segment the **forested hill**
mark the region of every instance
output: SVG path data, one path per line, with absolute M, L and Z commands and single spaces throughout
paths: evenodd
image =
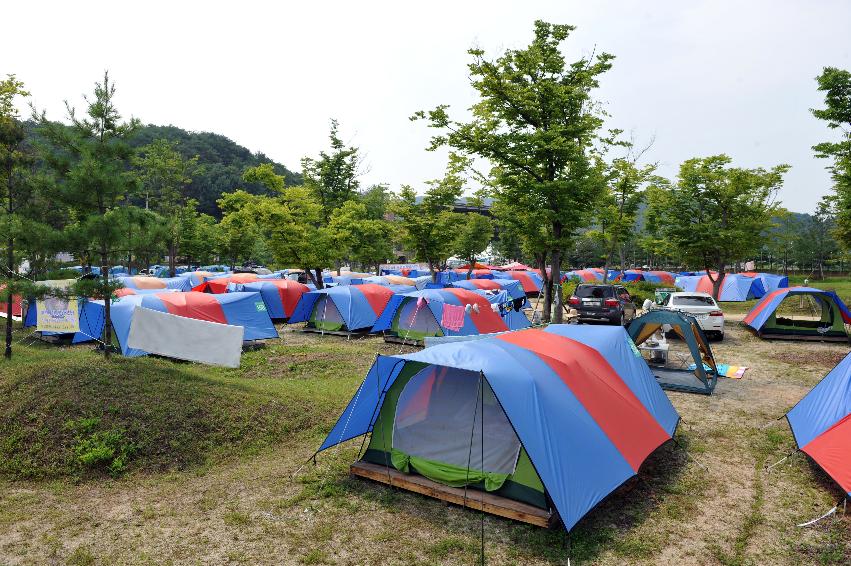
M 301 184 L 301 175 L 287 169 L 284 165 L 275 162 L 261 153 L 254 153 L 224 136 L 208 132 L 191 132 L 175 126 L 146 125 L 140 129 L 130 143 L 135 147 L 140 147 L 148 144 L 157 139 L 164 139 L 177 142 L 179 151 L 188 158 L 198 156 L 201 169 L 195 174 L 192 182 L 187 189 L 187 196 L 199 201 L 198 211 L 217 217 L 221 216 L 216 201 L 222 193 L 230 192 L 240 187 L 257 195 L 267 192 L 263 185 L 243 183 L 242 178 L 243 169 L 265 163 L 272 163 L 277 173 L 285 177 L 287 186 Z

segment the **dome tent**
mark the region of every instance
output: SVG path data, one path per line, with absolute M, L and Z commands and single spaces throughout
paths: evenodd
M 318 451 L 371 432 L 366 453 L 352 467 L 353 473 L 486 511 L 540 525 L 548 525 L 558 515 L 568 531 L 602 499 L 635 474 L 647 456 L 673 436 L 680 417 L 639 357 L 623 328 L 568 325 L 551 325 L 544 330 L 530 329 L 474 341 L 445 344 L 402 356 L 378 356 L 366 377 Z
M 303 330 L 310 332 L 337 333 L 348 335 L 352 333 L 369 333 L 394 294 L 412 292 L 417 288 L 410 286 L 388 286 L 366 283 L 355 285 L 341 285 L 304 293 L 289 318 L 288 323 L 308 322 Z
M 421 345 L 426 336 L 440 336 L 455 335 L 459 336 L 485 334 L 508 331 L 510 327 L 492 308 L 488 299 L 474 291 L 456 288 L 426 289 L 395 296 L 391 299 L 372 329 L 373 332 L 384 332 L 386 341 L 409 343 Z M 446 305 L 465 307 L 464 315 L 461 328 L 453 330 L 446 328 L 442 323 L 443 318 L 442 313 Z M 466 305 L 475 305 L 475 308 L 466 309 Z
M 792 287 L 778 289 L 767 295 L 747 314 L 742 323 L 755 332 L 760 338 L 769 339 L 836 341 L 845 341 L 849 339 L 845 326 L 851 323 L 851 312 L 835 292 L 809 287 Z M 784 312 L 778 313 L 778 310 L 785 311 L 781 306 L 788 297 L 800 297 L 800 303 L 806 309 L 793 308 L 791 313 Z
M 717 383 L 718 371 L 707 337 L 693 316 L 683 312 L 666 309 L 653 309 L 630 322 L 628 329 L 629 334 L 636 346 L 641 346 L 659 330 L 672 331 L 686 344 L 690 353 L 694 368 L 684 367 L 680 368 L 669 367 L 667 363 L 663 366 L 654 366 L 650 369 L 663 389 L 711 395 Z

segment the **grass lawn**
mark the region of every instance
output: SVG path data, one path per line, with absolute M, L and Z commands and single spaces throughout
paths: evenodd
M 265 348 L 245 353 L 241 369 L 229 370 L 149 358 L 102 360 L 89 346 L 17 345 L 13 362 L 0 364 L 0 564 L 476 564 L 479 551 L 480 514 L 348 476 L 347 466 L 356 456 L 360 441 L 329 450 L 305 465 L 359 384 L 375 355 L 400 352 L 377 338 L 350 341 L 288 331 Z M 549 531 L 493 517 L 484 518 L 486 556 L 490 564 L 564 564 L 569 543 L 575 564 L 847 564 L 851 551 L 851 521 L 841 515 L 804 530 L 794 526 L 826 511 L 843 496 L 839 487 L 800 453 L 768 472 L 764 468 L 790 452 L 795 444 L 782 416 L 847 352 L 847 345 L 764 342 L 732 324 L 724 342 L 715 346 L 718 361 L 751 367 L 742 380 L 722 379 L 713 397 L 669 393 L 683 420 L 677 435 L 678 444 L 668 443 L 651 456 L 638 475 L 589 513 L 567 538 L 559 528 Z

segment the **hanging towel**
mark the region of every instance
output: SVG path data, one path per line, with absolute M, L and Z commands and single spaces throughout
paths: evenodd
M 465 307 L 459 306 L 444 304 L 443 307 L 441 319 L 441 326 L 449 330 L 458 331 L 464 326 Z

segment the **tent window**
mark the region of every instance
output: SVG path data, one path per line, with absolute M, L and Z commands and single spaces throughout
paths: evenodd
M 484 395 L 480 395 L 479 374 L 470 371 L 434 366 L 428 366 L 416 374 L 404 388 L 397 403 L 393 434 L 393 448 L 413 456 L 462 468 L 485 472 L 510 475 L 514 472 L 521 444 L 486 380 L 483 387 Z M 482 439 L 482 415 L 484 420 L 484 439 Z M 481 456 L 484 448 L 484 462 Z
M 345 322 L 335 304 L 326 293 L 316 301 L 311 318 L 311 321 L 316 328 L 326 330 L 340 330 L 345 326 Z
M 395 330 L 398 336 L 405 337 L 442 336 L 443 332 L 429 306 L 424 303 L 418 306 L 418 302 L 416 298 L 411 298 L 404 301 L 398 310 L 396 316 L 396 326 Z

